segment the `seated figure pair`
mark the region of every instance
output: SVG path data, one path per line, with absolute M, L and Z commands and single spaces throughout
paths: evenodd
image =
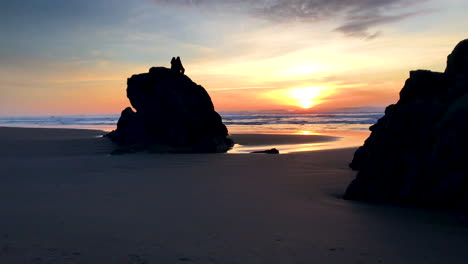
M 173 57 L 171 61 L 171 69 L 179 73 L 184 74 L 185 72 L 184 66 L 183 68 L 180 58 L 180 57 L 175 58 Z

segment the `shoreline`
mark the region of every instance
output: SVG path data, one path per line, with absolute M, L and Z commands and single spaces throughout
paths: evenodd
M 465 249 L 468 228 L 452 215 L 442 211 L 347 201 L 340 198 L 345 189 L 356 174 L 347 167 L 355 148 L 301 152 L 279 155 L 168 154 L 138 153 L 127 155 L 109 155 L 112 144 L 108 139 L 95 137 L 100 131 L 52 129 L 16 129 L 0 128 L 0 212 L 0 263 L 16 264 L 33 263 L 114 263 L 118 264 L 167 263 L 358 263 L 427 263 L 428 259 L 436 263 L 464 263 L 468 257 Z
M 282 134 L 234 134 L 231 136 L 237 144 L 227 153 L 236 154 L 243 154 L 255 151 L 260 151 L 275 148 L 279 150 L 281 154 L 288 154 L 302 152 L 316 151 L 336 149 L 356 148 L 362 145 L 370 133 L 365 132 L 343 131 L 318 131 L 313 134 L 300 134 L 296 133 Z
M 271 133 L 235 133 L 229 136 L 235 141 L 235 146 L 226 154 L 242 154 L 274 148 L 277 148 L 281 154 L 288 154 L 298 152 L 316 151 L 320 150 L 350 148 L 355 148 L 363 144 L 369 133 L 367 132 L 343 131 L 318 131 L 309 134 L 305 134 L 292 131 L 283 133 L 273 133 L 276 131 L 271 131 Z M 34 133 L 38 131 L 48 131 L 44 135 L 51 134 L 58 134 L 54 132 L 69 132 L 68 135 L 88 135 L 91 137 L 98 137 L 108 133 L 107 131 L 94 129 L 72 128 L 27 127 L 8 127 L 0 126 L 0 132 L 7 131 L 15 137 L 30 133 Z M 109 147 L 113 146 L 112 143 Z

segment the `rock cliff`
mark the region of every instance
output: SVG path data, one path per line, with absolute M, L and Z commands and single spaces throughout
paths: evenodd
M 410 72 L 410 77 L 406 82 L 400 93 L 400 100 L 395 104 L 387 107 L 384 115 L 377 123 L 370 127 L 371 134 L 362 147 L 357 150 L 349 167 L 360 172 L 347 188 L 344 199 L 371 200 L 417 204 L 449 208 L 468 209 L 468 39 L 460 42 L 448 57 L 446 71 L 442 73 L 420 70 Z

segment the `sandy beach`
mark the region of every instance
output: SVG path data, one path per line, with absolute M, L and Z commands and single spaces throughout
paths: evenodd
M 0 128 L 0 263 L 12 264 L 21 263 L 114 263 L 118 264 L 187 263 L 467 263 L 468 225 L 463 217 L 451 212 L 346 201 L 340 198 L 346 187 L 356 174 L 347 167 L 356 148 L 309 151 L 276 155 L 254 154 L 161 154 L 140 153 L 121 155 L 108 155 L 115 148 L 108 139 L 100 137 L 104 132 L 95 130 L 42 129 L 25 128 Z M 305 144 L 321 143 L 336 139 L 320 135 L 233 135 L 234 140 L 246 145 Z

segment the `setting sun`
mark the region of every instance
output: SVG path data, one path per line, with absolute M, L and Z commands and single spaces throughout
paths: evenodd
M 328 90 L 324 87 L 304 87 L 300 88 L 296 88 L 289 90 L 289 96 L 290 98 L 295 100 L 295 104 L 301 107 L 302 108 L 307 109 L 312 107 L 320 102 L 320 98 L 324 96 L 327 93 L 324 91 Z
M 275 90 L 265 93 L 266 98 L 269 100 L 275 101 L 280 104 L 286 106 L 294 106 L 299 107 L 304 109 L 308 109 L 325 102 L 326 98 L 333 94 L 335 89 L 333 87 L 317 86 L 311 86 L 309 87 L 302 87 L 287 89 L 281 89 Z

